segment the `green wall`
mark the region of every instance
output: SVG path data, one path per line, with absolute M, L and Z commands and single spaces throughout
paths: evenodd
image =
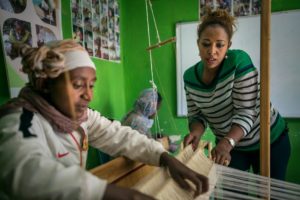
M 131 108 L 134 101 L 141 90 L 147 87 L 151 87 L 149 80 L 151 80 L 149 54 L 145 49 L 148 47 L 147 27 L 145 7 L 145 0 L 119 0 L 120 5 L 121 35 L 121 63 L 115 63 L 97 59 L 93 59 L 97 67 L 97 74 L 98 80 L 95 89 L 94 100 L 90 103 L 91 107 L 99 111 L 104 115 L 110 118 L 121 119 L 126 112 Z M 180 134 L 184 135 L 188 132 L 186 119 L 176 117 L 176 45 L 173 43 L 154 50 L 153 55 L 154 79 L 164 99 L 159 115 L 160 124 L 165 134 Z M 153 8 L 156 19 L 161 40 L 165 40 L 175 36 L 175 26 L 177 22 L 194 21 L 198 19 L 198 0 L 152 0 Z M 300 119 L 287 119 L 290 129 L 290 134 L 292 146 L 292 154 L 289 165 L 287 179 L 289 181 L 300 183 L 300 174 L 297 169 L 299 160 L 297 154 L 300 149 L 300 138 L 296 135 L 300 135 Z M 62 3 L 62 12 L 63 38 L 71 38 L 71 21 L 70 0 L 64 0 Z M 0 105 L 9 99 L 9 92 L 6 78 L 3 52 L 0 48 L 0 78 L 1 82 L 0 89 Z M 300 8 L 300 1 L 290 0 L 274 0 L 272 3 L 272 10 L 275 11 L 287 10 Z M 87 168 L 95 167 L 99 162 L 96 151 L 92 147 L 89 151 L 89 155 Z M 152 19 L 150 19 L 150 28 L 152 44 L 157 42 Z M 213 139 L 212 133 L 205 133 L 205 139 Z
M 148 47 L 147 25 L 145 5 L 145 0 L 121 0 L 121 8 L 123 12 L 121 20 L 122 25 L 123 53 L 124 74 L 125 74 L 126 105 L 129 110 L 139 92 L 143 89 L 150 86 L 149 80 L 151 80 L 150 71 L 150 64 L 149 55 L 145 48 Z M 159 113 L 160 124 L 165 134 L 180 134 L 185 135 L 188 131 L 186 118 L 180 118 L 176 116 L 176 44 L 172 43 L 153 50 L 153 56 L 154 78 L 159 90 L 162 94 L 164 99 L 161 109 Z M 181 22 L 198 20 L 198 0 L 152 0 L 153 9 L 156 20 L 161 41 L 168 39 L 175 36 L 175 31 L 176 23 Z M 300 119 L 287 119 L 290 127 L 290 134 L 292 146 L 292 154 L 288 169 L 287 180 L 300 183 L 300 174 L 297 169 L 299 160 L 297 155 L 300 147 Z M 300 9 L 300 1 L 288 0 L 274 0 L 272 3 L 272 11 L 276 11 L 296 9 Z M 152 17 L 149 24 L 151 32 L 152 44 L 157 43 Z M 205 139 L 214 140 L 212 134 L 208 131 L 205 135 Z

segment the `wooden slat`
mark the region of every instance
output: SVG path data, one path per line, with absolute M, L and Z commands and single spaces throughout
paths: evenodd
M 145 164 L 133 161 L 124 157 L 119 157 L 109 162 L 92 169 L 89 171 L 99 178 L 107 180 L 109 183 L 113 183 L 117 185 L 126 187 L 130 187 L 133 185 L 144 176 L 152 171 L 155 167 L 146 165 Z
M 138 168 L 125 176 L 122 177 L 114 182 L 114 184 L 118 185 L 118 186 L 130 188 L 134 186 L 135 185 L 146 176 L 152 172 L 153 170 L 157 168 L 157 167 L 152 166 L 143 164 L 143 165 Z

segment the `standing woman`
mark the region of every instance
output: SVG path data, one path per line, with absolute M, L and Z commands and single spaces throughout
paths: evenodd
M 231 42 L 235 26 L 235 19 L 224 10 L 218 10 L 216 11 L 210 11 L 203 18 L 202 22 L 198 27 L 198 38 L 197 42 L 201 61 L 196 64 L 187 70 L 184 75 L 184 80 L 187 100 L 189 125 L 190 133 L 185 138 L 185 145 L 192 143 L 193 147 L 197 148 L 200 139 L 208 124 L 216 137 L 216 145 L 212 152 L 212 158 L 216 163 L 247 171 L 252 167 L 255 173 L 259 173 L 260 137 L 260 92 L 258 71 L 253 64 L 248 54 L 242 50 L 230 50 Z M 271 104 L 271 177 L 274 178 L 284 180 L 290 153 L 290 145 L 287 126 L 284 120 L 276 109 Z
M 161 144 L 142 135 L 129 127 L 121 126 L 120 122 L 108 120 L 98 112 L 88 108 L 88 103 L 93 99 L 93 90 L 96 80 L 96 67 L 83 47 L 74 41 L 70 40 L 52 42 L 38 48 L 32 48 L 27 45 L 22 46 L 19 53 L 22 57 L 22 71 L 28 74 L 29 82 L 21 91 L 19 96 L 0 108 L 0 197 L 6 196 L 10 199 L 115 199 L 119 200 L 128 199 L 154 199 L 135 190 L 118 187 L 98 178 L 85 170 L 88 146 L 89 145 L 113 156 L 125 156 L 131 159 L 157 166 L 166 166 L 169 170 L 170 174 L 180 186 L 186 189 L 190 189 L 187 179 L 195 184 L 195 195 L 208 191 L 208 182 L 207 178 L 191 170 L 176 159 L 170 156 L 164 149 Z

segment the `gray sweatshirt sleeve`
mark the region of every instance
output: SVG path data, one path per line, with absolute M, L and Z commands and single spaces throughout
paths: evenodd
M 99 149 L 104 152 L 113 156 L 125 156 L 133 160 L 139 161 L 148 164 L 152 165 L 159 166 L 159 160 L 162 153 L 166 151 L 161 144 L 153 139 L 148 138 L 144 135 L 134 130 L 128 126 L 123 126 L 117 121 L 111 121 L 106 118 L 101 116 L 98 112 L 89 110 L 88 116 L 89 118 L 88 123 L 89 121 L 88 127 L 89 143 L 94 147 Z

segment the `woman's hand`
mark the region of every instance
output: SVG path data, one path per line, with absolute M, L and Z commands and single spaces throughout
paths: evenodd
M 198 149 L 197 148 L 201 137 L 204 132 L 205 129 L 203 124 L 200 122 L 195 122 L 191 124 L 190 125 L 190 134 L 185 136 L 184 141 L 184 147 L 189 146 L 187 145 L 192 144 L 193 151 L 194 150 Z
M 108 200 L 129 200 L 127 199 L 134 200 L 155 200 L 154 198 L 140 192 L 136 190 L 120 187 L 110 184 L 108 184 L 104 194 L 103 199 Z
M 202 134 L 199 133 L 201 132 L 195 132 L 197 131 L 193 132 L 192 132 L 184 137 L 184 147 L 189 146 L 187 145 L 192 144 L 193 151 L 194 149 L 195 151 L 198 147 L 199 142 Z
M 160 160 L 160 165 L 168 167 L 171 177 L 178 183 L 181 188 L 188 190 L 192 190 L 192 187 L 188 184 L 187 180 L 191 181 L 195 186 L 196 188 L 194 195 L 195 197 L 208 191 L 209 187 L 209 185 L 208 178 L 195 172 L 187 167 L 175 158 L 171 156 L 166 152 L 165 152 L 161 155 Z
M 211 152 L 212 158 L 212 159 L 215 163 L 223 165 L 228 166 L 231 160 L 231 157 L 230 152 L 232 149 L 232 147 L 226 139 L 221 139 L 217 145 L 213 148 Z

